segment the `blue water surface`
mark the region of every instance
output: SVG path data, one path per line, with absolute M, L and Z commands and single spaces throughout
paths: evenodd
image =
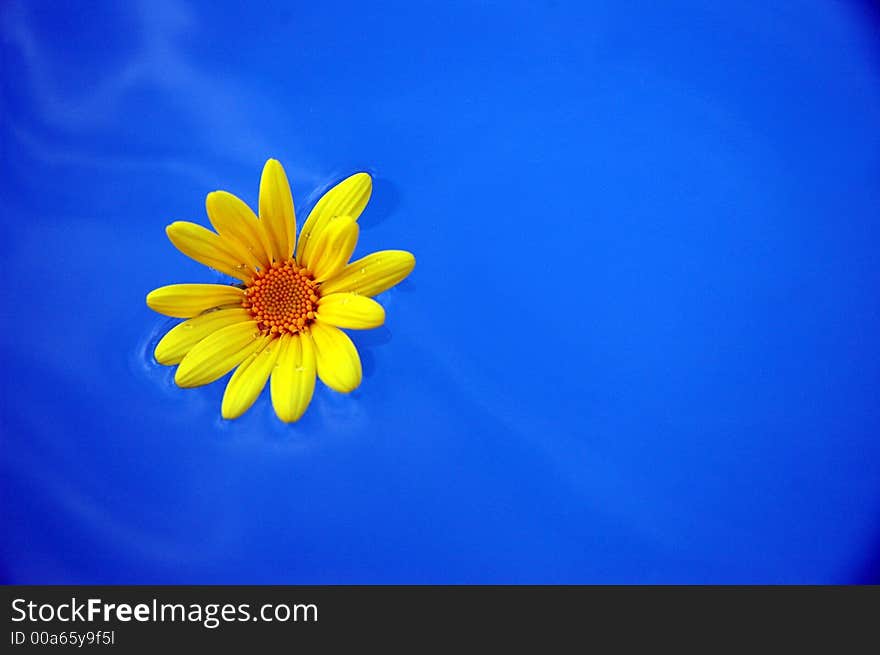
M 0 251 L 6 275 L 0 321 L 3 379 L 0 397 L 0 562 L 4 581 L 22 583 L 840 583 L 880 581 L 880 34 L 868 3 L 844 2 L 353 2 L 236 3 L 176 0 L 94 3 L 11 0 L 0 4 Z M 361 389 L 346 397 L 319 385 L 309 413 L 295 426 L 277 421 L 266 393 L 240 421 L 220 420 L 223 383 L 188 391 L 173 386 L 173 370 L 154 363 L 151 348 L 174 321 L 155 315 L 143 302 L 146 292 L 164 284 L 222 279 L 174 250 L 163 231 L 173 219 L 206 223 L 204 196 L 221 187 L 256 205 L 261 164 L 271 156 L 284 162 L 301 222 L 323 189 L 358 170 L 372 172 L 374 197 L 362 218 L 357 256 L 388 247 L 412 250 L 419 261 L 410 279 L 380 297 L 389 318 L 380 330 L 353 333 L 366 371 Z

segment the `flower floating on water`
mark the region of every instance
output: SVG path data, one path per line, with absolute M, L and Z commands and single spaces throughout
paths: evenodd
M 206 209 L 215 232 L 192 222 L 174 222 L 165 229 L 170 240 L 181 252 L 197 261 L 241 281 L 239 285 L 211 284 L 175 284 L 159 288 L 147 294 L 147 305 L 160 314 L 187 319 L 169 331 L 155 347 L 155 359 L 162 365 L 179 364 L 174 381 L 183 388 L 210 384 L 235 368 L 224 393 L 221 411 L 225 419 L 237 418 L 251 407 L 270 378 L 271 399 L 277 416 L 288 423 L 299 419 L 311 401 L 317 376 L 330 388 L 347 394 L 359 386 L 363 375 L 359 355 L 350 338 L 339 328 L 368 329 L 384 324 L 385 310 L 372 297 L 397 284 L 410 273 L 416 263 L 412 253 L 396 250 L 378 251 L 349 264 L 359 233 L 357 221 L 372 193 L 372 180 L 366 172 L 352 175 L 328 191 L 311 210 L 297 242 L 293 200 L 286 175 L 279 161 L 271 159 L 264 165 L 259 190 L 259 217 L 239 198 L 222 190 L 207 194 Z

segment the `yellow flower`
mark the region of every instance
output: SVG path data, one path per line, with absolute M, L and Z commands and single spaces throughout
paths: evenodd
M 243 282 L 239 285 L 209 284 L 176 284 L 158 288 L 146 295 L 147 306 L 167 316 L 187 319 L 169 331 L 155 347 L 155 358 L 162 365 L 179 365 L 174 378 L 179 387 L 195 387 L 211 383 L 237 367 L 227 384 L 222 403 L 222 417 L 229 419 L 240 417 L 254 403 L 269 379 L 274 412 L 286 423 L 301 418 L 312 398 L 316 375 L 330 388 L 347 394 L 359 386 L 362 376 L 360 357 L 350 338 L 339 328 L 368 329 L 384 324 L 385 310 L 372 297 L 402 281 L 416 265 L 412 253 L 396 250 L 379 251 L 348 264 L 359 234 L 357 221 L 372 193 L 372 180 L 366 172 L 352 175 L 328 191 L 312 209 L 297 242 L 293 200 L 286 175 L 279 161 L 271 159 L 264 165 L 259 190 L 259 217 L 239 198 L 222 190 L 209 193 L 206 200 L 207 215 L 216 232 L 191 222 L 174 222 L 165 229 L 170 240 L 181 252 L 197 261 Z

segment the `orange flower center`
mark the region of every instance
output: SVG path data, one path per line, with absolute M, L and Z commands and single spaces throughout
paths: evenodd
M 275 262 L 268 268 L 257 273 L 245 290 L 245 298 L 242 303 L 243 307 L 247 308 L 258 323 L 258 327 L 266 333 L 295 333 L 301 331 L 314 320 L 319 294 L 318 288 L 311 272 L 293 261 Z

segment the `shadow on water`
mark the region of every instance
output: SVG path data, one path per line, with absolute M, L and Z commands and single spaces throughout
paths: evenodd
M 390 343 L 392 336 L 392 332 L 385 326 L 376 329 L 360 332 L 353 335 L 353 339 L 358 349 L 361 359 L 364 378 L 372 377 L 375 371 L 376 365 L 376 358 L 374 353 L 374 349 L 380 346 Z
M 385 222 L 399 207 L 401 198 L 399 190 L 396 185 L 386 178 L 373 177 L 373 192 L 368 206 L 359 222 L 363 229 L 371 229 Z
M 369 169 L 365 169 L 373 178 L 373 190 L 368 204 L 358 222 L 362 229 L 371 229 L 384 223 L 390 216 L 394 214 L 400 205 L 401 195 L 397 186 L 387 178 L 378 177 Z M 331 189 L 356 171 L 337 171 L 327 179 L 331 181 L 316 188 L 306 197 L 301 209 L 299 204 L 296 205 L 297 220 L 300 227 L 305 223 L 306 218 L 320 199 Z M 294 198 L 295 202 L 299 203 L 298 198 Z

